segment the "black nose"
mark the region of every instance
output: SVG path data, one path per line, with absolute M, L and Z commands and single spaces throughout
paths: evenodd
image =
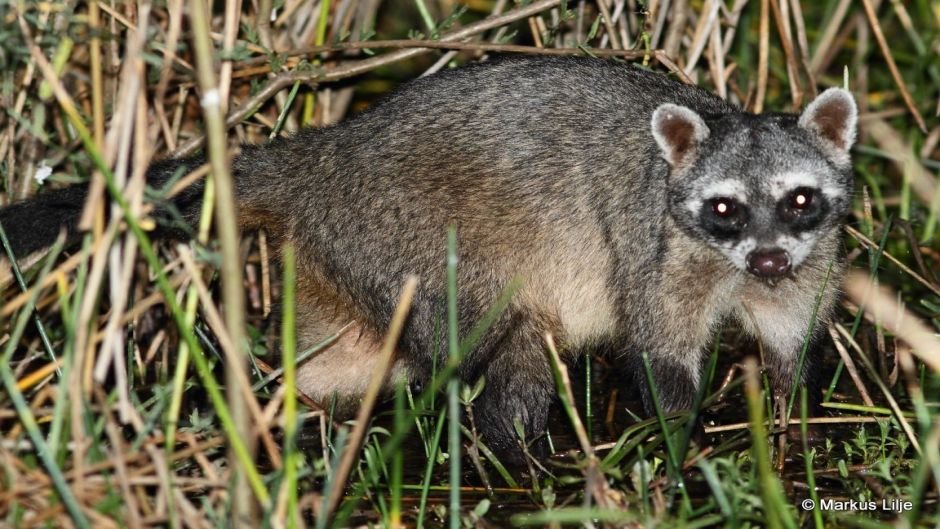
M 749 271 L 756 276 L 764 278 L 772 278 L 781 276 L 787 273 L 791 268 L 790 258 L 787 252 L 781 249 L 774 248 L 767 250 L 756 250 L 747 255 L 747 266 Z

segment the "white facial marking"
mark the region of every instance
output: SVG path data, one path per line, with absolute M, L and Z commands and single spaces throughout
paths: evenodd
M 747 271 L 747 255 L 755 249 L 757 245 L 754 238 L 750 237 L 737 242 L 729 242 L 723 245 L 722 253 L 731 260 L 734 265 L 741 271 Z
M 723 197 L 730 197 L 742 203 L 746 202 L 746 188 L 742 182 L 735 180 L 724 180 L 712 183 L 703 188 L 701 195 L 707 199 Z
M 802 233 L 798 239 L 787 235 L 783 235 L 777 238 L 776 245 L 787 252 L 790 256 L 792 266 L 796 267 L 800 265 L 812 251 L 814 245 L 808 233 Z
M 805 172 L 784 172 L 771 177 L 770 182 L 770 193 L 776 200 L 780 200 L 798 188 L 805 187 L 821 189 L 823 194 L 828 198 L 835 198 L 843 196 L 844 192 L 841 188 L 827 183 L 823 183 L 819 177 L 813 174 Z
M 746 197 L 747 197 L 746 187 L 741 181 L 728 179 L 710 183 L 702 188 L 699 192 L 695 193 L 696 198 L 686 202 L 686 208 L 694 214 L 697 214 L 702 203 L 702 199 L 707 200 L 726 197 L 732 198 L 737 202 L 743 204 L 747 203 Z M 724 213 L 724 210 L 720 210 L 719 213 Z M 725 211 L 728 206 L 724 205 Z

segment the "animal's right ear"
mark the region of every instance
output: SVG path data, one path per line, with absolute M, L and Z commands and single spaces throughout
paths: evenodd
M 694 111 L 686 107 L 667 103 L 659 106 L 653 114 L 651 122 L 652 133 L 666 161 L 674 168 L 681 168 L 693 159 L 697 148 L 709 135 L 709 130 L 703 119 Z

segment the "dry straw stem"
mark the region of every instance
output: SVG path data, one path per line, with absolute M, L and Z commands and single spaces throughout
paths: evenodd
M 586 430 L 574 404 L 575 402 L 567 367 L 561 360 L 551 334 L 545 334 L 545 340 L 550 360 L 554 369 L 558 372 L 561 380 L 561 388 L 564 392 L 564 395 L 570 408 L 570 417 L 578 440 L 584 454 L 590 458 L 594 456 L 591 444 Z
M 715 0 L 708 0 L 700 17 L 693 36 L 684 70 L 685 74 L 691 74 L 694 70 L 708 40 L 712 33 L 712 27 L 718 23 L 718 15 L 722 2 Z
M 817 94 L 815 75 L 814 75 L 810 66 L 809 51 L 809 47 L 803 15 L 799 0 L 790 0 L 796 35 L 796 42 L 800 58 L 800 67 L 803 71 L 808 81 L 807 86 L 809 90 L 811 98 L 815 98 Z
M 163 51 L 163 61 L 160 72 L 160 78 L 154 93 L 154 106 L 164 140 L 170 150 L 175 150 L 176 140 L 167 118 L 164 103 L 165 95 L 169 85 L 177 46 L 182 28 L 182 0 L 169 0 L 167 7 L 169 15 L 169 25 L 165 45 Z
M 140 10 L 141 22 L 138 29 L 131 33 L 121 73 L 116 114 L 106 138 L 104 159 L 111 161 L 112 156 L 116 163 L 114 174 L 116 183 L 122 187 L 134 216 L 138 216 L 143 201 L 144 175 L 150 156 L 150 143 L 147 138 L 147 104 L 144 79 L 145 70 L 142 55 L 146 40 L 150 10 L 148 4 Z M 108 286 L 111 302 L 111 314 L 105 329 L 105 336 L 95 362 L 94 377 L 99 383 L 104 381 L 110 371 L 114 373 L 119 401 L 121 422 L 127 424 L 136 413 L 130 401 L 126 361 L 123 352 L 123 334 L 120 330 L 120 320 L 127 304 L 134 276 L 133 271 L 137 258 L 137 240 L 133 237 L 126 237 L 107 249 L 107 253 L 95 254 L 95 260 L 108 258 Z M 121 212 L 118 204 L 112 204 L 108 231 L 120 224 Z M 80 325 L 82 343 L 87 337 L 87 321 L 84 313 Z M 90 305 L 97 294 L 97 289 L 90 289 L 86 295 Z M 132 174 L 127 174 L 129 166 L 134 168 Z M 89 342 L 89 349 L 93 348 L 94 342 Z M 98 207 L 91 207 L 97 213 Z
M 888 154 L 905 179 L 909 180 L 911 187 L 924 204 L 940 207 L 940 188 L 937 183 L 937 178 L 927 170 L 917 157 L 913 146 L 905 142 L 897 130 L 892 128 L 884 119 L 867 119 L 863 123 L 864 128 L 878 144 L 880 148 Z
M 887 401 L 890 408 L 905 434 L 918 454 L 922 454 L 920 443 L 897 402 L 890 390 L 881 378 L 879 374 L 866 355 L 850 333 L 840 324 L 836 323 L 835 328 L 838 332 L 849 344 L 856 353 L 868 372 L 870 377 L 873 379 Z
M 865 12 L 881 51 L 886 61 L 892 76 L 908 108 L 914 117 L 921 131 L 926 134 L 928 131 L 923 118 L 917 108 L 905 84 L 892 55 L 891 51 L 878 20 L 876 10 L 872 5 L 870 0 L 862 0 Z
M 801 84 L 799 78 L 799 68 L 796 57 L 788 19 L 789 10 L 783 8 L 787 5 L 780 2 L 785 0 L 771 0 L 770 4 L 784 53 L 787 66 L 788 79 L 790 86 L 792 103 L 795 108 L 799 108 L 803 94 Z
M 553 336 L 547 332 L 544 337 L 549 355 L 549 360 L 553 371 L 557 373 L 558 390 L 562 393 L 562 402 L 573 427 L 582 450 L 588 460 L 585 470 L 585 493 L 587 497 L 592 497 L 601 508 L 614 507 L 608 493 L 609 488 L 603 473 L 599 466 L 599 462 L 576 407 L 567 367 L 561 359 L 556 347 Z
M 940 373 L 940 339 L 922 322 L 903 305 L 898 302 L 896 295 L 886 287 L 876 285 L 864 274 L 855 271 L 846 278 L 845 287 L 848 297 L 876 321 L 913 347 L 912 352 L 935 372 Z
M 221 346 L 227 363 L 237 363 L 242 361 L 239 350 L 225 326 L 206 286 L 200 276 L 199 270 L 188 247 L 179 243 L 177 250 L 183 264 L 197 292 L 204 315 Z M 243 370 L 237 370 L 232 373 L 236 380 L 228 380 L 229 384 L 241 393 L 241 400 L 245 405 L 255 427 L 253 432 L 248 432 L 252 439 L 256 434 L 260 436 L 273 466 L 277 468 L 281 468 L 281 461 L 280 452 L 271 434 L 269 427 L 269 421 L 264 421 L 260 406 L 254 396 L 248 374 Z
M 766 97 L 769 72 L 769 0 L 761 0 L 759 28 L 758 72 L 757 91 L 752 107 L 753 113 L 762 113 Z
M 854 0 L 840 0 L 838 5 L 829 21 L 817 43 L 815 52 L 810 61 L 810 70 L 813 72 L 814 76 L 818 76 L 824 68 L 824 61 L 828 52 L 834 49 L 832 45 L 842 27 L 842 23 L 853 1 Z
M 258 93 L 244 101 L 238 108 L 228 114 L 225 122 L 226 127 L 234 126 L 251 113 L 262 103 L 287 87 L 297 82 L 314 83 L 340 80 L 362 74 L 383 66 L 422 55 L 429 52 L 432 48 L 422 47 L 405 49 L 358 61 L 345 62 L 330 70 L 292 71 L 280 73 L 269 81 Z M 472 36 L 528 17 L 558 6 L 561 0 L 540 0 L 510 11 L 502 15 L 489 17 L 445 34 L 440 38 L 440 42 L 457 42 Z M 201 147 L 206 138 L 198 136 L 189 140 L 175 152 L 173 156 L 185 156 L 191 154 Z
M 831 338 L 852 380 L 859 392 L 862 399 L 866 406 L 875 406 L 859 374 L 855 364 L 842 342 L 837 331 L 834 326 L 830 323 L 828 330 Z
M 804 420 L 806 424 L 852 424 L 873 423 L 885 420 L 884 418 L 865 416 L 840 416 L 838 417 L 811 417 Z M 704 426 L 704 432 L 708 434 L 722 433 L 727 432 L 748 429 L 752 424 L 748 422 L 741 422 L 739 423 L 726 424 L 715 426 Z M 804 419 L 800 418 L 791 418 L 788 422 L 789 425 L 797 425 L 803 423 Z M 613 447 L 615 443 L 609 443 L 609 447 Z M 780 422 L 779 420 L 774 423 L 779 426 Z M 607 449 L 608 445 L 601 445 L 603 447 Z
M 332 486 L 328 492 L 329 504 L 327 510 L 320 515 L 328 517 L 334 512 L 342 497 L 342 489 L 344 488 L 355 459 L 359 456 L 359 448 L 368 426 L 373 408 L 381 390 L 387 379 L 388 373 L 394 359 L 395 347 L 398 342 L 418 284 L 418 277 L 409 275 L 404 284 L 397 307 L 394 313 L 379 354 L 379 360 L 374 369 L 370 383 L 364 396 L 353 429 L 339 465 L 332 479 Z
M 885 250 L 880 253 L 919 283 L 926 288 L 932 291 L 936 295 L 940 296 L 940 288 L 926 279 Z M 880 251 L 879 245 L 851 226 L 845 225 L 845 230 L 863 245 L 873 250 Z

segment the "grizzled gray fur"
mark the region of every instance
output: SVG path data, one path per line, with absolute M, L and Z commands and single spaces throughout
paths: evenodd
M 649 414 L 653 410 L 639 358 L 647 351 L 664 410 L 688 409 L 698 389 L 703 350 L 722 321 L 732 319 L 761 340 L 775 393 L 788 393 L 794 382 L 810 383 L 811 366 L 797 380 L 795 370 L 804 337 L 819 332 L 809 328 L 815 298 L 831 265 L 834 285 L 841 273 L 840 222 L 848 211 L 853 185 L 848 152 L 854 141 L 856 110 L 852 96 L 837 88 L 825 92 L 801 114 L 748 114 L 701 89 L 612 61 L 584 58 L 512 58 L 450 70 L 411 82 L 376 106 L 336 126 L 307 130 L 262 146 L 246 147 L 234 162 L 242 229 L 264 227 L 278 244 L 290 240 L 298 249 L 300 348 L 307 347 L 355 322 L 334 344 L 298 368 L 299 388 L 325 403 L 335 394 L 346 408 L 353 410 L 373 371 L 379 345 L 408 273 L 422 279 L 389 382 L 406 375 L 417 382 L 429 376 L 434 352 L 445 350 L 438 337 L 445 306 L 445 242 L 447 225 L 456 225 L 459 241 L 459 324 L 462 335 L 469 331 L 514 277 L 524 281 L 510 306 L 462 365 L 461 376 L 471 382 L 485 375 L 487 385 L 474 410 L 486 443 L 504 452 L 518 446 L 511 422 L 518 417 L 531 437 L 543 430 L 555 390 L 544 351 L 545 333 L 552 333 L 570 358 L 587 349 L 612 351 L 616 360 L 632 368 Z M 60 224 L 73 225 L 84 195 L 65 189 L 1 211 L 0 216 L 20 256 L 50 243 Z M 181 167 L 194 168 L 201 158 L 157 162 L 148 173 L 154 186 Z M 177 202 L 184 214 L 194 219 L 200 193 L 196 186 Z M 822 297 L 818 321 L 827 321 L 836 297 L 832 287 Z

